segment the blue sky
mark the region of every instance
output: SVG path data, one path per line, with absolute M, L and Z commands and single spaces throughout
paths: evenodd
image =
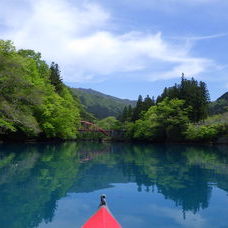
M 137 99 L 138 94 L 155 96 L 159 95 L 165 86 L 170 86 L 179 81 L 183 71 L 187 77 L 192 77 L 207 82 L 212 101 L 228 90 L 228 66 L 227 62 L 228 56 L 228 0 L 109 0 L 29 0 L 0 0 L 0 39 L 11 39 L 18 48 L 33 49 L 42 53 L 43 58 L 49 63 L 55 60 L 60 66 L 64 82 L 73 87 L 91 88 L 112 95 L 123 98 Z

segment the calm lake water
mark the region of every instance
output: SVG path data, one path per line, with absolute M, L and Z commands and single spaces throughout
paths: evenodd
M 70 142 L 59 144 L 48 144 L 44 143 L 36 144 L 22 144 L 0 145 L 0 228 L 78 228 L 97 210 L 99 196 L 103 193 L 107 195 L 109 206 L 112 212 L 124 228 L 162 227 L 166 228 L 181 227 L 223 228 L 228 227 L 228 146 L 154 145 L 125 144 L 79 143 Z

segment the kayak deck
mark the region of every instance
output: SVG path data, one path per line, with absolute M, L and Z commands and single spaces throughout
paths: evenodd
M 101 206 L 95 214 L 81 227 L 84 228 L 121 228 L 121 226 L 113 216 L 109 210 L 107 206 Z

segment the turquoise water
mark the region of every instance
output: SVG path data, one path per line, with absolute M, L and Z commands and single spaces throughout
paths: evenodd
M 52 228 L 79 227 L 96 211 L 100 194 L 106 194 L 111 211 L 124 228 L 163 227 L 198 227 L 203 228 L 228 227 L 228 146 L 154 145 L 126 144 L 78 143 L 51 144 L 42 143 L 38 144 L 22 144 L 0 145 L 0 228 Z

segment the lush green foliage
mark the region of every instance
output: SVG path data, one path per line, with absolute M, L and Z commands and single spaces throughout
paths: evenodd
M 175 84 L 174 86 L 169 88 L 165 88 L 162 94 L 157 99 L 157 103 L 161 102 L 164 99 L 168 97 L 169 99 L 173 99 L 175 98 L 185 100 L 185 105 L 186 107 L 191 106 L 192 110 L 189 114 L 189 119 L 193 122 L 197 122 L 204 119 L 208 116 L 208 106 L 210 98 L 209 97 L 209 93 L 207 89 L 207 87 L 205 83 L 201 81 L 199 82 L 193 78 L 191 80 L 187 80 L 183 76 L 179 85 Z
M 224 112 L 226 113 L 211 116 L 207 118 L 207 119 L 202 122 L 202 124 L 208 125 L 213 124 L 226 124 L 227 126 L 228 122 L 228 112 Z
M 116 130 L 121 128 L 121 125 L 119 121 L 114 117 L 110 116 L 110 117 L 105 118 L 96 122 L 96 125 L 103 129 L 110 130 Z
M 143 116 L 143 112 L 144 114 L 151 106 L 155 105 L 155 102 L 154 97 L 150 98 L 148 94 L 145 98 L 144 100 L 140 94 L 139 96 L 135 107 L 130 106 L 132 105 L 126 106 L 124 108 L 122 113 L 119 117 L 120 121 L 124 122 L 125 121 L 135 121 L 139 119 Z
M 0 130 L 1 128 L 0 134 L 1 138 L 16 138 L 39 137 L 37 136 L 46 137 L 70 138 L 75 137 L 79 122 L 79 105 L 73 98 L 68 88 L 60 81 L 60 73 L 56 64 L 52 64 L 51 69 L 49 67 L 41 58 L 41 54 L 37 53 L 32 50 L 21 50 L 17 51 L 10 41 L 6 41 L 0 40 Z M 55 73 L 55 79 L 53 76 Z
M 210 103 L 209 106 L 209 114 L 212 115 L 221 114 L 228 111 L 228 92 L 224 94 L 215 101 Z
M 154 106 L 156 110 L 155 104 L 159 104 L 166 99 L 170 100 L 175 99 L 183 100 L 184 102 L 183 108 L 187 108 L 188 110 L 188 117 L 191 122 L 197 122 L 206 118 L 208 113 L 209 95 L 206 84 L 201 81 L 199 82 L 194 79 L 188 80 L 183 76 L 179 85 L 175 84 L 174 86 L 169 88 L 165 88 L 162 94 L 157 98 L 156 103 L 153 97 L 151 99 L 148 95 L 144 100 L 140 94 L 135 108 L 130 107 L 132 106 L 125 107 L 121 116 L 120 119 L 122 122 L 127 121 L 134 121 L 145 118 L 143 116 L 150 108 Z M 188 109 L 190 106 L 192 110 Z
M 205 141 L 208 142 L 215 142 L 220 137 L 226 135 L 228 135 L 228 113 L 224 113 L 224 114 L 217 115 L 210 117 L 203 122 L 202 123 L 194 124 L 189 124 L 185 134 L 186 134 L 186 139 L 190 141 L 199 142 Z
M 194 79 L 188 80 L 182 77 L 180 84 L 176 84 L 172 87 L 164 89 L 163 93 L 156 100 L 148 96 L 144 98 L 140 95 L 137 102 L 133 101 L 120 99 L 103 94 L 90 89 L 69 89 L 63 84 L 58 64 L 53 62 L 50 67 L 42 59 L 40 53 L 37 53 L 32 50 L 17 50 L 10 41 L 6 41 L 0 40 L 0 139 L 22 139 L 39 137 L 42 138 L 75 138 L 79 127 L 80 115 L 83 120 L 94 122 L 100 127 L 107 130 L 122 130 L 126 129 L 126 135 L 129 139 L 153 141 L 181 141 L 185 140 L 196 141 L 214 141 L 222 135 L 227 134 L 227 127 L 228 119 L 227 115 L 228 99 L 228 93 L 226 93 L 215 102 L 210 103 L 210 114 L 223 113 L 206 119 L 208 114 L 209 94 L 205 82 L 199 82 Z M 78 138 L 99 139 L 105 138 L 103 134 L 93 132 L 82 135 Z M 95 116 L 102 120 L 96 121 Z
M 218 124 L 214 125 L 204 125 L 200 126 L 198 125 L 190 124 L 186 132 L 186 139 L 190 140 L 191 141 L 201 141 L 199 142 L 206 141 L 212 141 L 216 139 L 219 135 L 220 132 L 221 134 L 221 130 L 222 126 Z
M 61 91 L 63 87 L 63 85 L 61 77 L 59 68 L 58 64 L 56 64 L 53 62 L 52 61 L 50 68 L 50 80 L 51 84 L 55 87 L 55 91 L 58 93 L 61 92 Z
M 209 103 L 211 108 L 213 104 L 214 109 L 210 108 L 210 110 L 214 110 L 214 112 L 223 113 L 223 114 L 211 116 L 207 119 L 208 114 L 209 100 L 209 93 L 206 84 L 201 81 L 199 82 L 194 79 L 188 80 L 183 76 L 179 85 L 175 84 L 173 87 L 165 88 L 162 94 L 158 97 L 156 102 L 148 96 L 144 100 L 140 94 L 135 108 L 130 107 L 132 106 L 125 107 L 121 116 L 120 119 L 124 124 L 127 131 L 126 136 L 128 139 L 152 141 L 186 141 L 203 142 L 201 141 L 211 142 L 215 141 L 222 136 L 228 135 L 228 117 L 226 112 L 228 103 L 228 93 L 226 93 L 222 96 L 214 103 Z
M 75 103 L 75 101 L 69 92 L 68 88 L 64 87 L 61 92 L 61 96 L 55 93 L 50 96 L 45 97 L 44 101 L 37 109 L 35 114 L 40 125 L 47 137 L 71 138 L 75 137 L 79 123 L 79 111 Z
M 78 97 L 80 101 L 84 106 L 86 111 L 91 113 L 100 120 L 109 116 L 113 116 L 118 117 L 121 113 L 126 105 L 130 105 L 134 106 L 135 105 L 135 101 L 131 101 L 126 99 L 121 99 L 103 94 L 103 93 L 98 92 L 91 89 L 78 89 L 72 88 L 72 91 L 74 95 Z
M 125 126 L 127 130 L 127 138 L 136 140 L 157 141 L 170 141 L 174 142 L 179 141 L 202 142 L 215 142 L 223 136 L 228 135 L 228 113 L 218 115 L 207 118 L 205 121 L 197 123 L 190 123 L 189 116 L 189 112 L 191 112 L 191 107 L 186 108 L 184 100 L 174 99 L 170 100 L 166 97 L 163 101 L 152 107 L 144 114 L 142 118 L 134 122 L 126 122 Z
M 183 100 L 175 99 L 170 100 L 167 98 L 155 106 L 152 106 L 144 115 L 142 119 L 138 120 L 134 123 L 127 125 L 128 132 L 128 136 L 129 136 L 135 139 L 144 140 L 156 141 L 177 140 L 181 140 L 183 137 L 183 133 L 186 129 L 187 125 L 189 121 L 188 115 L 191 110 L 191 107 L 185 108 L 185 103 Z

